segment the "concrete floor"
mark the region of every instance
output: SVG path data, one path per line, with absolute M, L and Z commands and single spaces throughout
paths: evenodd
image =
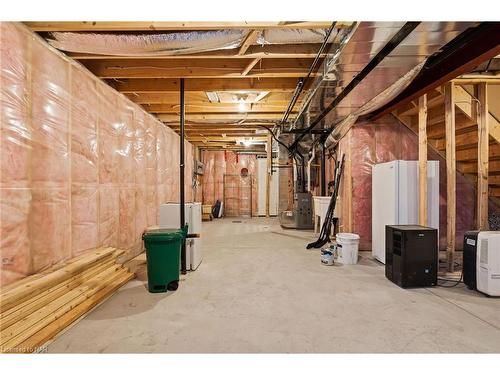
M 321 266 L 319 251 L 305 250 L 305 244 L 314 237 L 310 232 L 284 231 L 271 219 L 255 218 L 236 223 L 227 218 L 204 223 L 204 260 L 200 268 L 183 279 L 177 291 L 164 294 L 148 294 L 144 275 L 126 285 L 116 294 L 49 345 L 48 352 L 66 353 L 189 352 L 218 353 L 317 352 L 321 353 L 344 352 L 500 352 L 500 299 L 489 298 L 461 287 L 448 289 L 440 288 L 404 290 L 385 279 L 383 266 L 370 258 L 370 253 L 363 254 L 358 266 Z

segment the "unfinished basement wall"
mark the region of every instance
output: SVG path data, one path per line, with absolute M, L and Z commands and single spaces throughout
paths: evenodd
M 352 231 L 360 235 L 360 250 L 371 250 L 372 206 L 372 165 L 397 160 L 418 160 L 418 136 L 391 115 L 387 115 L 374 122 L 359 122 L 340 140 L 338 148 L 338 155 L 346 154 L 346 170 L 350 161 L 351 165 L 352 187 L 352 211 L 350 217 Z M 472 183 L 457 172 L 456 239 L 457 248 L 461 249 L 462 245 L 464 232 L 475 228 L 475 216 L 476 192 Z M 446 233 L 447 229 L 446 214 L 446 162 L 439 154 L 429 147 L 428 152 L 428 160 L 438 160 L 440 164 L 440 207 L 439 211 L 440 219 L 440 249 L 444 250 L 446 246 Z M 347 201 L 348 197 L 347 191 L 349 187 L 346 181 L 346 171 L 344 171 L 341 184 L 340 198 L 341 206 L 340 231 L 349 231 L 349 213 Z M 333 180 L 333 159 L 330 159 L 328 171 L 329 180 Z M 496 206 L 491 205 L 491 210 L 498 210 Z
M 5 285 L 99 246 L 110 246 L 128 249 L 127 257 L 131 257 L 142 250 L 141 234 L 146 227 L 157 225 L 159 203 L 179 200 L 179 138 L 174 132 L 90 73 L 84 67 L 50 47 L 40 38 L 18 23 L 0 23 L 0 93 L 1 97 L 0 158 L 0 214 L 1 284 Z M 186 142 L 186 200 L 192 200 L 191 178 L 193 167 L 193 146 Z
M 202 185 L 202 203 L 208 205 L 212 205 L 219 199 L 223 203 L 225 197 L 230 207 L 224 207 L 224 212 L 237 211 L 243 203 L 245 206 L 250 200 L 252 208 L 252 216 L 257 216 L 257 160 L 256 155 L 244 154 L 245 155 L 238 154 L 232 151 L 219 151 L 203 150 L 201 153 L 202 161 L 205 166 Z M 239 193 L 232 189 L 226 188 L 226 198 L 225 195 L 224 175 L 239 176 L 243 168 L 247 169 L 252 183 L 250 196 L 249 189 L 242 189 Z

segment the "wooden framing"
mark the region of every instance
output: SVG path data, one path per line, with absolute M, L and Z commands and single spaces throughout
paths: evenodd
M 488 223 L 488 180 L 489 144 L 489 131 L 488 120 L 489 116 L 488 105 L 487 83 L 480 83 L 477 88 L 479 103 L 479 110 L 477 111 L 478 135 L 478 168 L 477 175 L 478 179 L 477 192 L 477 230 L 486 230 L 489 228 Z
M 347 211 L 347 221 L 346 232 L 353 232 L 352 201 L 353 196 L 352 191 L 353 184 L 352 183 L 352 162 L 351 158 L 352 154 L 351 147 L 351 130 L 347 134 L 347 146 L 345 164 L 345 185 L 344 189 L 345 193 L 345 203 Z M 341 203 L 344 204 L 344 202 Z
M 245 77 L 240 79 L 226 78 L 217 79 L 211 78 L 205 78 L 195 79 L 187 78 L 185 81 L 185 91 L 259 91 L 282 92 L 291 92 L 295 89 L 297 82 L 297 78 L 264 78 L 258 79 Z M 179 92 L 179 79 L 127 79 L 109 82 L 114 88 L 123 93 L 152 93 L 175 92 Z
M 266 217 L 270 217 L 270 205 L 271 183 L 272 175 L 271 171 L 272 159 L 272 138 L 271 134 L 267 134 L 267 148 L 266 152 L 267 156 L 266 161 L 266 207 Z
M 255 44 L 258 38 L 261 34 L 263 30 L 252 30 L 247 36 L 243 43 L 242 44 L 238 52 L 238 55 L 244 55 L 248 49 L 251 45 Z
M 270 29 L 274 28 L 289 29 L 310 29 L 321 28 L 326 29 L 331 25 L 331 21 L 327 22 L 297 21 L 261 22 L 250 22 L 246 21 L 240 22 L 207 22 L 203 21 L 187 22 L 130 22 L 114 21 L 110 22 L 106 21 L 63 21 L 59 22 L 25 22 L 26 25 L 34 31 L 69 31 L 78 32 L 87 31 L 91 32 L 102 31 L 153 31 L 202 30 L 239 29 Z M 351 22 L 337 22 L 336 27 L 341 28 L 350 27 Z
M 261 58 L 259 57 L 250 61 L 241 73 L 241 76 L 247 76 L 249 72 L 253 69 L 255 65 L 261 61 Z
M 423 226 L 428 226 L 428 217 L 427 207 L 428 203 L 427 182 L 427 95 L 425 94 L 419 98 L 418 105 L 419 112 L 418 113 L 418 149 L 419 171 L 419 224 Z
M 127 56 L 126 59 L 150 59 L 171 60 L 184 59 L 188 58 L 192 60 L 199 59 L 220 59 L 225 62 L 227 59 L 272 58 L 286 59 L 293 58 L 315 58 L 321 45 L 320 43 L 305 43 L 303 44 L 267 45 L 263 46 L 257 45 L 250 46 L 247 50 L 245 54 L 241 55 L 238 54 L 239 49 L 219 50 L 186 55 L 163 55 L 149 56 L 143 55 Z M 74 53 L 68 52 L 67 55 L 77 60 L 109 60 L 122 59 L 125 57 L 118 55 L 103 55 L 83 53 Z M 327 55 L 323 53 L 320 57 L 324 57 Z
M 129 78 L 133 79 L 164 78 L 237 78 L 247 76 L 257 78 L 301 77 L 306 75 L 313 60 L 312 58 L 276 59 L 263 59 L 258 57 L 247 59 L 192 59 L 188 57 L 183 59 L 130 59 L 126 58 L 110 60 L 89 60 L 82 62 L 93 74 L 100 78 L 109 79 L 124 79 Z M 258 69 L 251 69 L 262 59 Z M 314 71 L 311 76 L 318 75 Z
M 98 34 L 142 33 L 157 34 L 166 32 L 187 31 L 212 30 L 244 29 L 240 41 L 234 48 L 209 50 L 205 52 L 172 54 L 105 55 L 66 51 L 67 56 L 80 61 L 92 73 L 160 119 L 165 125 L 177 130 L 179 108 L 178 95 L 181 79 L 185 79 L 186 103 L 186 138 L 195 144 L 203 142 L 212 146 L 220 142 L 222 148 L 229 147 L 231 137 L 247 137 L 256 135 L 255 127 L 239 126 L 243 123 L 267 125 L 282 118 L 297 84 L 298 79 L 306 76 L 322 45 L 321 37 L 310 43 L 302 43 L 298 40 L 283 44 L 257 44 L 259 37 L 271 29 L 328 29 L 332 22 L 292 21 L 264 22 L 123 22 L 77 21 L 73 22 L 25 22 L 26 26 L 36 32 L 76 32 Z M 230 102 L 229 96 L 219 94 L 224 91 L 246 93 L 251 91 L 261 93 L 255 100 L 252 95 L 245 102 L 245 109 L 237 102 Z M 336 22 L 335 29 L 352 28 L 353 22 Z M 297 109 L 308 94 L 308 82 L 298 99 Z M 320 64 L 331 44 L 320 54 Z M 234 123 L 238 128 L 227 127 L 228 122 Z M 205 122 L 211 126 L 203 127 L 197 125 Z M 215 92 L 208 100 L 207 92 Z M 317 76 L 318 72 L 312 72 L 311 76 Z
M 455 133 L 455 111 L 454 92 L 453 88 L 454 84 L 451 82 L 444 85 L 445 105 L 445 118 L 446 140 L 446 162 L 447 184 L 447 255 L 448 271 L 453 273 L 454 269 L 455 235 L 456 237 L 456 156 Z

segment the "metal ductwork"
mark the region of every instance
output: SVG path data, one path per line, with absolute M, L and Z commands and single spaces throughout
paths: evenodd
M 322 67 L 322 75 L 317 77 L 313 85 L 313 90 L 293 122 L 292 127 L 303 128 L 303 117 L 307 115 L 311 118 L 311 126 L 298 137 L 295 148 L 303 137 L 305 142 L 310 137 L 306 136 L 312 128 L 329 129 L 335 124 L 344 123 L 354 123 L 358 115 L 367 113 L 377 109 L 398 95 L 420 71 L 428 57 L 434 54 L 469 27 L 475 27 L 479 23 L 467 22 L 423 22 L 419 23 L 389 22 L 361 22 L 347 35 L 336 54 L 326 57 Z

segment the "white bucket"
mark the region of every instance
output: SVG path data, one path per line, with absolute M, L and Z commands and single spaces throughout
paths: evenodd
M 356 264 L 358 260 L 359 235 L 351 233 L 339 233 L 336 235 L 337 247 L 339 256 L 338 261 L 343 264 Z

